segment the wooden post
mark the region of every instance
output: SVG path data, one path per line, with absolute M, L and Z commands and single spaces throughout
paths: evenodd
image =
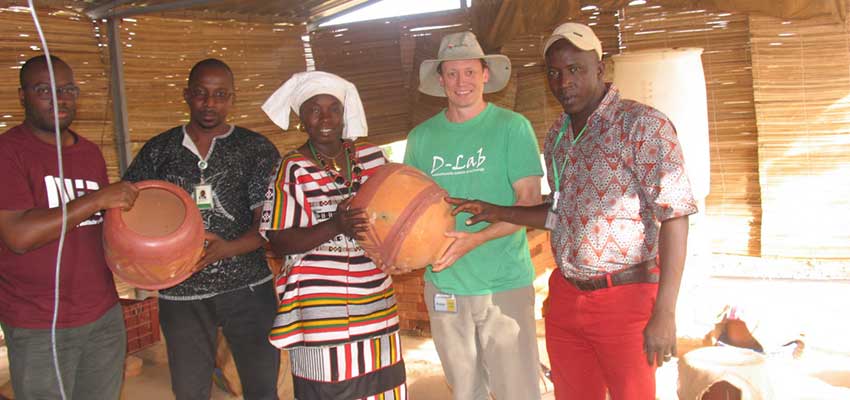
M 113 107 L 113 118 L 115 141 L 118 154 L 119 174 L 123 175 L 130 163 L 132 155 L 128 126 L 126 94 L 123 76 L 123 62 L 120 35 L 120 23 L 113 17 L 107 18 L 108 34 L 108 41 L 110 60 L 110 79 L 111 95 Z

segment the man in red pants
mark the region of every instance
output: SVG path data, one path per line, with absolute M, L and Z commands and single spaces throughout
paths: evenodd
M 604 82 L 601 44 L 589 26 L 568 22 L 557 28 L 544 46 L 549 88 L 565 110 L 550 129 L 544 147 L 549 183 L 553 191 L 551 203 L 530 207 L 501 207 L 478 201 L 448 200 L 458 206 L 453 213 L 465 211 L 475 215 L 466 222 L 503 221 L 552 230 L 551 244 L 559 268 L 550 277 L 550 304 L 546 319 L 546 339 L 557 399 L 604 399 L 607 391 L 613 399 L 655 399 L 655 368 L 675 355 L 675 309 L 685 258 L 689 215 L 697 211 L 675 130 L 670 120 L 655 108 L 620 97 L 617 87 Z

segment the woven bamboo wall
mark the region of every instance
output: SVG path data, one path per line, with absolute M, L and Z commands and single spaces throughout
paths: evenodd
M 445 34 L 468 28 L 466 24 L 452 29 L 448 32 L 432 32 L 412 38 L 414 42 L 413 49 L 413 63 L 415 72 L 411 74 L 410 80 L 411 96 L 411 117 L 410 126 L 413 127 L 433 116 L 446 106 L 446 99 L 432 96 L 426 95 L 418 91 L 419 79 L 419 67 L 424 60 L 435 58 L 439 48 L 440 41 Z
M 68 63 L 74 71 L 76 81 L 81 90 L 76 118 L 71 128 L 81 135 L 99 145 L 107 160 L 115 159 L 116 150 L 112 144 L 112 133 L 108 95 L 108 77 L 104 66 L 107 62 L 99 50 L 97 32 L 88 18 L 65 11 L 39 9 L 39 18 L 46 37 L 51 54 L 58 56 Z M 24 118 L 24 111 L 18 99 L 19 75 L 21 64 L 31 57 L 43 54 L 39 38 L 28 10 L 5 8 L 0 10 L 0 35 L 3 39 L 0 43 L 0 90 L 4 95 L 0 97 L 0 133 L 22 122 Z M 117 164 L 108 162 L 110 176 L 113 180 L 117 175 Z
M 542 46 L 545 40 L 555 27 L 548 27 L 537 34 L 527 34 L 516 38 L 505 44 L 501 52 L 511 59 L 517 87 L 515 110 L 530 120 L 537 136 L 539 145 L 543 145 L 548 129 L 563 111 L 562 107 L 552 95 L 548 87 L 545 74 L 545 62 L 542 52 Z M 616 25 L 617 17 L 614 11 L 608 10 L 585 10 L 581 18 L 574 20 L 583 23 L 593 24 L 597 35 L 603 44 L 603 52 L 605 56 L 618 53 L 618 33 Z
M 335 73 L 353 82 L 360 92 L 369 125 L 369 141 L 375 143 L 386 143 L 404 139 L 412 126 L 437 112 L 444 105 L 444 101 L 417 93 L 419 65 L 423 59 L 433 58 L 436 54 L 440 39 L 447 33 L 468 29 L 468 22 L 465 14 L 459 10 L 415 16 L 409 16 L 341 25 L 320 29 L 311 33 L 310 40 L 317 69 Z
M 410 84 L 411 92 L 411 128 L 436 114 L 447 105 L 445 98 L 425 95 L 417 90 L 419 83 L 419 67 L 424 60 L 436 58 L 441 39 L 447 34 L 470 29 L 466 19 L 459 19 L 459 16 L 446 16 L 450 18 L 442 24 L 443 28 L 412 32 L 406 35 L 412 38 L 413 55 L 412 59 L 413 65 Z M 517 75 L 514 69 L 511 79 L 505 89 L 495 93 L 485 95 L 485 100 L 508 109 L 515 109 L 517 86 Z
M 850 159 L 850 33 L 847 25 L 820 19 L 785 21 L 773 18 L 752 16 L 750 20 L 753 48 L 753 71 L 759 135 L 758 139 L 763 213 L 762 254 L 767 256 L 850 259 Z
M 580 21 L 594 24 L 607 53 L 648 48 L 684 46 L 702 48 L 709 100 L 712 184 L 705 211 L 715 233 L 711 249 L 718 253 L 823 258 L 846 258 L 849 252 L 848 235 L 839 229 L 848 225 L 850 217 L 835 211 L 846 209 L 848 163 L 848 108 L 850 49 L 847 26 L 823 20 L 798 20 L 788 23 L 774 19 L 700 10 L 682 11 L 650 5 L 630 6 L 620 10 L 587 10 Z M 189 118 L 181 95 L 191 64 L 205 57 L 219 57 L 232 66 L 237 80 L 237 101 L 230 121 L 267 134 L 283 152 L 304 141 L 304 134 L 280 132 L 258 108 L 268 95 L 294 72 L 304 70 L 303 26 L 266 22 L 206 21 L 190 18 L 185 19 L 146 17 L 125 20 L 121 23 L 130 129 L 135 151 L 152 136 Z M 446 33 L 469 29 L 468 17 L 460 11 L 358 23 L 319 30 L 310 37 L 317 68 L 341 74 L 357 84 L 364 98 L 373 143 L 388 143 L 405 137 L 410 128 L 445 107 L 445 99 L 425 96 L 416 91 L 420 61 L 435 56 L 440 38 Z M 117 163 L 113 140 L 105 27 L 70 11 L 42 10 L 42 20 L 52 51 L 70 63 L 83 92 L 74 129 L 100 145 L 108 162 L 111 180 L 117 178 Z M 517 37 L 500 50 L 513 60 L 514 77 L 507 89 L 487 99 L 522 113 L 531 120 L 540 140 L 561 110 L 546 88 L 540 44 L 553 27 L 546 27 L 539 33 Z M 19 62 L 41 52 L 29 13 L 0 8 L 0 31 L 5 93 L 15 94 Z M 23 120 L 23 112 L 14 94 L 1 99 L 0 129 L 7 129 Z
M 711 248 L 713 252 L 756 256 L 760 255 L 761 247 L 762 218 L 757 141 L 758 136 L 753 99 L 748 20 L 745 15 L 696 10 L 678 10 L 649 5 L 643 6 L 630 6 L 621 10 L 620 19 L 623 51 L 653 48 L 684 47 L 699 47 L 704 49 L 702 58 L 707 88 L 710 144 L 711 148 L 711 186 L 706 206 L 708 229 L 712 237 Z
M 512 40 L 504 45 L 501 52 L 510 58 L 517 83 L 516 103 L 515 111 L 522 114 L 530 121 L 538 139 L 538 144 L 542 146 L 548 128 L 562 111 L 561 106 L 549 91 L 545 76 L 545 62 L 541 53 L 541 46 L 546 37 L 544 33 L 523 35 Z
M 408 30 L 405 34 L 406 41 L 402 42 L 410 48 L 409 55 L 405 60 L 409 60 L 411 64 L 409 77 L 410 99 L 410 112 L 409 127 L 411 128 L 431 117 L 447 106 L 445 98 L 429 96 L 418 91 L 419 81 L 419 68 L 424 60 L 436 58 L 441 39 L 447 34 L 469 30 L 469 23 L 466 16 L 459 12 L 444 13 L 441 18 L 430 21 L 429 25 L 437 28 L 412 31 Z M 492 100 L 489 95 L 487 99 Z
M 387 24 L 354 24 L 315 31 L 310 34 L 310 41 L 317 70 L 332 72 L 347 79 L 356 85 L 363 101 L 369 127 L 370 142 L 380 137 L 388 135 L 400 139 L 399 132 L 406 132 L 409 107 L 407 100 L 407 87 L 408 77 L 403 70 L 400 46 L 401 32 L 402 27 L 398 20 Z
M 282 152 L 295 147 L 305 140 L 305 136 L 291 129 L 285 134 L 267 118 L 260 108 L 265 99 L 294 73 L 306 70 L 302 39 L 304 26 L 281 23 L 222 21 L 208 21 L 196 19 L 174 19 L 155 17 L 125 18 L 121 23 L 121 41 L 123 45 L 124 73 L 130 135 L 134 153 L 150 138 L 174 126 L 188 122 L 189 112 L 182 96 L 191 67 L 198 61 L 210 57 L 218 58 L 227 63 L 234 72 L 236 91 L 235 103 L 229 114 L 229 122 L 257 131 L 269 137 Z

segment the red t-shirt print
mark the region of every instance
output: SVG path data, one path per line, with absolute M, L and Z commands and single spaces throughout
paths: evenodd
M 104 158 L 96 145 L 80 136 L 75 144 L 63 148 L 63 166 L 66 179 L 62 182 L 59 177 L 54 146 L 37 139 L 26 126 L 20 125 L 0 135 L 0 183 L 4 193 L 0 198 L 0 210 L 45 209 L 59 207 L 60 199 L 67 202 L 100 189 L 108 184 Z M 58 326 L 63 328 L 79 326 L 94 321 L 117 302 L 117 295 L 112 275 L 105 263 L 102 245 L 102 212 L 97 212 L 67 232 L 63 251 L 60 284 L 60 305 Z M 58 244 L 57 240 L 23 254 L 15 254 L 4 248 L 0 249 L 0 321 L 11 326 L 35 329 L 49 328 L 53 310 L 55 264 Z M 62 199 L 58 185 L 63 185 L 70 198 Z

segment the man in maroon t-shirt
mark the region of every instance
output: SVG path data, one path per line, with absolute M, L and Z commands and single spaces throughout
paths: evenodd
M 20 72 L 19 98 L 25 110 L 25 122 L 0 135 L 0 183 L 4 193 L 0 198 L 0 322 L 7 342 L 13 388 L 18 399 L 61 398 L 51 350 L 51 327 L 54 311 L 56 260 L 62 220 L 60 201 L 67 203 L 67 232 L 62 253 L 56 343 L 64 390 L 69 399 L 116 399 L 120 396 L 126 341 L 123 317 L 111 273 L 105 263 L 102 247 L 102 210 L 117 207 L 129 210 L 139 193 L 133 184 L 125 182 L 108 184 L 104 158 L 97 146 L 69 129 L 75 115 L 79 89 L 75 84 L 72 69 L 59 58 L 52 57 L 58 101 L 54 107 L 46 57 L 40 56 L 27 60 Z M 59 127 L 63 151 L 64 183 L 59 177 L 56 153 L 54 108 L 58 111 Z

